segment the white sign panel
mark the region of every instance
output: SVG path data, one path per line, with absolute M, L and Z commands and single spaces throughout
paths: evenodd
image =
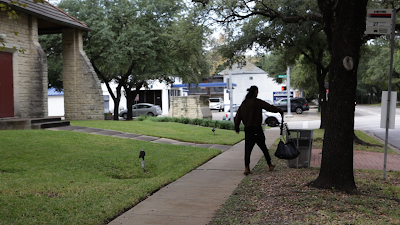
M 368 34 L 382 35 L 386 35 L 391 34 L 392 24 L 392 16 L 393 10 L 391 9 L 369 9 L 367 13 L 367 18 L 366 25 L 367 23 L 366 32 Z
M 391 20 L 390 22 L 384 21 L 386 22 L 377 22 L 367 21 L 367 27 L 376 27 L 380 26 L 389 27 L 392 25 Z
M 391 33 L 391 26 L 387 27 L 378 26 L 376 27 L 372 27 L 368 26 L 366 29 L 366 33 L 369 34 L 385 34 L 390 35 Z
M 396 104 L 397 100 L 397 92 L 393 91 L 391 93 L 390 103 L 390 107 L 389 124 L 389 128 L 387 129 L 394 129 L 395 127 Z M 387 111 L 388 101 L 388 91 L 382 91 L 381 111 L 381 120 L 380 127 L 382 128 L 386 128 Z

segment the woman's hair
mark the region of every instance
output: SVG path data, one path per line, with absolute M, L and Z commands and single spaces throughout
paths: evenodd
M 245 98 L 245 100 L 249 99 L 254 98 L 257 96 L 256 92 L 258 92 L 258 87 L 256 86 L 252 86 L 246 90 L 248 91 L 248 92 Z

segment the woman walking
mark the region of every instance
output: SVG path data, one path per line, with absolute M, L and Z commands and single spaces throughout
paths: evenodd
M 242 120 L 245 127 L 245 155 L 244 159 L 245 163 L 245 169 L 244 174 L 247 175 L 251 173 L 249 165 L 250 165 L 250 156 L 254 146 L 256 143 L 262 151 L 269 166 L 269 171 L 272 171 L 275 167 L 275 165 L 271 163 L 271 159 L 267 148 L 265 142 L 265 136 L 261 125 L 262 123 L 262 109 L 272 112 L 279 112 L 283 116 L 283 110 L 277 107 L 273 106 L 262 100 L 257 98 L 258 92 L 258 86 L 252 86 L 247 90 L 248 92 L 246 96 L 238 110 L 235 119 L 235 130 L 238 135 L 240 131 L 239 126 Z

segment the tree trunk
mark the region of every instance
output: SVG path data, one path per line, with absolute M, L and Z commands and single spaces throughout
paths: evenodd
M 319 96 L 320 102 L 319 100 L 321 116 L 320 129 L 325 129 L 326 125 L 327 111 L 327 104 L 326 93 L 325 82 L 325 78 L 327 74 L 327 71 L 319 66 L 317 66 L 317 79 L 318 85 L 319 91 L 318 89 Z
M 109 83 L 112 81 L 112 78 L 106 78 L 106 77 L 98 68 L 93 60 L 91 60 L 92 65 L 95 71 L 98 76 L 105 84 L 109 93 L 113 100 L 114 104 L 114 112 L 113 119 L 115 120 L 119 120 L 119 114 L 118 116 L 119 110 L 119 106 L 121 97 L 121 93 L 122 85 L 124 82 L 125 81 L 120 81 L 117 87 L 116 92 L 117 96 L 115 96 L 111 88 Z
M 129 85 L 125 85 L 124 89 L 125 89 L 126 94 L 127 106 L 127 119 L 125 120 L 132 120 L 133 118 L 132 110 L 133 102 L 134 98 L 133 100 L 132 95 L 131 89 Z
M 310 183 L 314 187 L 339 190 L 354 194 L 357 190 L 354 179 L 353 168 L 353 146 L 354 124 L 354 112 L 355 108 L 354 103 L 357 81 L 357 72 L 360 55 L 359 53 L 362 42 L 362 36 L 365 30 L 366 6 L 367 0 L 330 1 L 320 0 L 318 2 L 324 17 L 324 30 L 327 35 L 328 44 L 331 55 L 331 61 L 329 69 L 329 99 L 328 103 L 329 111 L 327 118 L 323 146 L 321 168 L 318 178 Z
M 124 86 L 125 92 L 126 90 L 127 106 L 127 120 L 131 120 L 133 119 L 132 114 L 133 116 L 133 112 L 132 107 L 134 102 L 134 98 L 135 98 L 137 94 L 139 94 L 141 88 L 143 87 L 144 81 L 140 81 L 134 80 L 131 84 L 127 84 Z M 134 85 L 135 89 L 134 91 L 131 91 L 131 90 Z
M 116 96 L 115 100 L 113 97 L 114 105 L 114 115 L 113 119 L 115 120 L 119 120 L 119 114 L 118 116 L 119 111 L 119 107 L 121 96 L 121 92 L 122 86 L 123 85 L 119 84 L 116 89 L 117 98 Z

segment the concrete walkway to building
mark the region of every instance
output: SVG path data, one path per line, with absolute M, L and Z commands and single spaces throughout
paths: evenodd
M 126 212 L 109 223 L 111 225 L 131 225 L 135 224 L 142 225 L 148 224 L 161 225 L 175 225 L 180 224 L 203 225 L 209 223 L 216 212 L 226 201 L 245 176 L 243 173 L 244 169 L 244 141 L 233 146 L 219 145 L 185 143 L 174 140 L 120 132 L 90 128 L 71 126 L 50 129 L 55 130 L 70 130 L 81 132 L 114 136 L 158 143 L 166 143 L 220 149 L 224 152 L 172 183 L 162 188 L 158 191 Z M 383 153 L 355 151 L 354 156 L 354 168 L 359 169 L 371 169 L 382 170 L 383 162 Z M 266 142 L 269 148 L 279 136 L 279 128 L 273 128 L 265 130 Z M 387 170 L 396 170 L 400 171 L 400 155 L 391 154 L 388 158 Z M 263 155 L 261 150 L 255 145 L 251 157 L 251 169 L 256 165 Z M 311 162 L 311 166 L 316 167 L 320 167 L 321 151 L 317 149 L 312 151 Z M 270 155 L 274 155 L 274 150 L 270 149 Z
M 353 169 L 364 169 L 379 170 L 383 170 L 384 162 L 384 153 L 373 152 L 354 150 Z M 386 167 L 386 171 L 400 171 L 400 154 L 388 154 L 387 157 Z M 320 167 L 321 163 L 322 155 L 322 149 L 313 149 L 312 151 L 310 163 L 312 167 Z

